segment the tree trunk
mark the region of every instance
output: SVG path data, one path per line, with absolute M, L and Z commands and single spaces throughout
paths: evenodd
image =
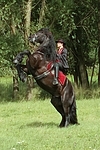
M 18 76 L 16 75 L 14 76 L 13 77 L 13 97 L 14 99 L 18 99 L 19 95 L 19 87 Z
M 39 28 L 41 28 L 43 24 L 43 21 L 45 16 L 45 12 L 46 4 L 45 0 L 42 0 L 41 5 L 40 13 L 39 18 Z
M 27 91 L 26 96 L 27 100 L 31 100 L 33 95 L 33 89 L 34 81 L 32 76 L 28 76 L 27 81 Z
M 24 32 L 26 44 L 28 45 L 28 38 L 30 34 L 30 27 L 31 21 L 30 23 L 31 19 L 31 14 L 32 4 L 32 0 L 28 0 L 26 3 L 25 10 L 25 31 Z M 29 101 L 32 97 L 32 93 L 33 83 L 33 77 L 29 76 L 28 78 L 27 76 L 27 88 L 26 97 Z
M 77 45 L 78 53 L 77 57 L 79 58 L 78 65 L 79 65 L 79 69 L 78 74 L 80 83 L 83 89 L 84 88 L 88 88 L 89 87 L 89 83 L 87 71 L 85 65 L 84 56 L 82 50 L 82 43 L 80 44 L 76 43 L 79 45 Z M 80 33 L 81 32 L 78 32 L 78 36 Z M 82 37 L 81 36 L 81 38 L 82 38 Z M 81 45 L 81 46 L 80 47 L 80 45 Z
M 80 64 L 79 70 L 80 68 L 81 81 L 82 88 L 88 88 L 89 86 L 88 76 L 86 68 L 84 64 Z
M 90 82 L 90 87 L 92 84 L 92 80 L 94 75 L 95 65 L 96 61 L 97 49 L 95 51 L 95 59 L 93 65 L 91 77 Z
M 100 2 L 98 2 L 98 59 L 99 65 L 98 78 L 98 86 L 100 86 Z
M 18 75 L 17 75 L 15 70 L 12 66 L 11 70 L 12 68 L 13 76 L 13 98 L 16 99 L 18 98 L 19 94 L 19 88 Z M 11 16 L 11 21 L 10 26 L 11 30 L 11 34 L 16 35 L 16 31 L 14 19 L 12 14 Z
M 32 0 L 28 0 L 26 3 L 25 10 L 25 17 L 24 21 L 25 19 L 24 27 L 25 29 L 24 34 L 26 43 L 28 44 L 28 38 L 30 34 L 30 27 L 31 21 L 30 23 L 31 19 L 31 14 L 32 4 Z
M 75 69 L 74 74 L 74 81 L 76 84 L 78 88 L 80 85 L 84 88 L 90 87 L 89 86 L 89 84 L 87 71 L 85 66 L 83 54 L 82 49 L 83 51 L 82 44 L 83 44 L 81 40 L 82 38 L 82 32 L 80 28 L 79 28 L 74 32 L 73 32 L 70 38 L 71 38 L 72 43 L 75 43 L 73 44 L 72 45 L 72 49 L 74 56 Z M 72 37 L 73 35 L 73 33 L 75 37 L 76 35 L 76 39 L 73 41 Z
M 84 51 L 82 39 L 82 34 L 83 32 L 82 27 L 79 27 L 78 29 L 77 27 L 76 34 L 76 47 L 77 51 L 76 49 L 76 54 L 78 62 L 79 69 L 78 74 L 79 74 L 78 77 L 79 75 L 79 80 L 81 84 L 82 87 L 84 88 L 88 88 L 89 87 L 89 83 L 87 71 L 85 65 L 84 56 L 83 49 Z M 76 24 L 78 24 L 79 20 L 81 20 L 80 16 L 81 15 L 77 14 L 76 19 Z M 81 24 L 79 25 L 81 26 Z

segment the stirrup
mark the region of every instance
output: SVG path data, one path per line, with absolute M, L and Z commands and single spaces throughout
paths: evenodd
M 53 81 L 53 85 L 58 85 L 58 80 L 55 78 Z

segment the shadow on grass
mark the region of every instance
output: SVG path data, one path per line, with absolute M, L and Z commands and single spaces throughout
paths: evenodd
M 30 123 L 25 125 L 26 126 L 22 126 L 19 128 L 23 128 L 27 126 L 28 127 L 55 127 L 53 126 L 58 127 L 58 124 L 57 124 L 53 122 L 49 122 L 45 123 L 41 122 L 34 122 Z
M 53 122 L 49 122 L 45 123 L 41 122 L 33 122 L 29 124 L 26 125 L 29 127 L 43 127 L 48 126 L 52 127 L 53 126 L 57 126 L 57 124 Z
M 53 122 L 49 122 L 45 123 L 41 122 L 33 122 L 22 126 L 20 126 L 20 130 L 21 129 L 28 127 L 35 128 L 43 127 L 47 127 L 51 128 L 54 127 L 59 128 L 59 122 L 58 124 Z M 71 127 L 75 127 L 80 125 L 80 123 L 76 124 L 72 125 L 74 124 L 71 124 L 66 128 Z

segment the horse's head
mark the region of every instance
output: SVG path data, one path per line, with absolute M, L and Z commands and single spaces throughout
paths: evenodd
M 43 28 L 39 30 L 34 34 L 31 34 L 29 37 L 29 41 L 34 44 L 36 43 L 34 42 L 42 44 L 48 37 L 47 33 L 48 29 Z
M 56 52 L 55 48 L 56 50 L 56 45 L 52 34 L 47 28 L 43 28 L 39 30 L 35 33 L 36 34 L 30 35 L 29 40 L 31 43 L 35 44 L 35 42 L 41 44 L 39 46 L 39 50 L 44 53 L 46 58 L 48 59 L 46 60 L 50 60 L 54 61 L 56 58 Z

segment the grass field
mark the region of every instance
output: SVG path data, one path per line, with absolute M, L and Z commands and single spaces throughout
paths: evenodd
M 100 99 L 96 99 L 98 100 L 85 100 L 77 101 L 77 108 L 78 118 L 80 125 L 76 125 L 70 126 L 67 128 L 58 128 L 61 118 L 57 111 L 54 109 L 49 100 L 41 101 L 35 101 L 37 100 L 30 101 L 16 102 L 0 103 L 0 150 L 100 150 Z

